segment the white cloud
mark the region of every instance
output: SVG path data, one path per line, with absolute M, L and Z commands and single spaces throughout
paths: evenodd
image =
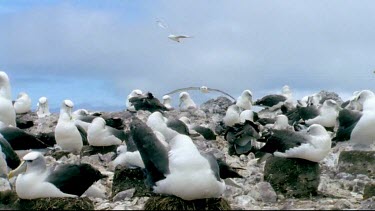
M 261 93 L 265 90 L 277 90 L 287 83 L 293 90 L 309 90 L 317 92 L 323 89 L 351 94 L 355 90 L 372 88 L 374 77 L 373 73 L 375 57 L 373 50 L 375 33 L 373 12 L 375 8 L 375 2 L 331 1 L 271 1 L 158 1 L 151 4 L 139 3 L 137 13 L 132 12 L 124 2 L 123 7 L 111 9 L 108 5 L 104 8 L 63 3 L 55 5 L 39 6 L 17 12 L 1 14 L 0 25 L 3 31 L 0 37 L 0 58 L 4 71 L 10 71 L 14 74 L 45 74 L 61 77 L 93 78 L 113 81 L 113 90 L 117 94 L 125 96 L 133 89 L 138 88 L 153 92 L 158 96 L 171 90 L 182 87 L 206 85 L 224 90 L 235 95 L 246 89 Z M 195 36 L 180 43 L 173 42 L 167 38 L 169 32 L 157 26 L 155 22 L 157 17 L 162 17 L 173 32 Z

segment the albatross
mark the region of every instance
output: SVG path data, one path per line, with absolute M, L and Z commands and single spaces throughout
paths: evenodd
M 130 125 L 131 133 L 135 143 L 141 155 L 147 171 L 147 183 L 152 189 L 154 193 L 174 195 L 185 200 L 192 200 L 206 198 L 219 198 L 226 188 L 225 183 L 220 177 L 219 166 L 216 159 L 212 156 L 202 155 L 194 144 L 189 136 L 180 134 L 175 131 L 175 135 L 169 140 L 169 150 L 164 146 L 156 136 L 150 127 L 134 116 Z
M 331 138 L 329 134 L 323 126 L 318 124 L 313 124 L 305 130 L 300 131 L 296 132 L 292 130 L 287 129 L 279 130 L 271 130 L 266 142 L 266 144 L 259 150 L 262 152 L 270 153 L 277 157 L 292 158 L 298 158 L 308 160 L 314 162 L 318 162 L 324 159 L 328 154 L 331 148 Z
M 16 126 L 16 113 L 12 103 L 11 90 L 10 82 L 8 76 L 4 71 L 0 71 L 0 121 L 1 121 L 6 124 L 4 125 L 9 125 Z
M 185 92 L 191 90 L 198 90 L 202 93 L 217 92 L 221 93 L 232 99 L 234 102 L 235 100 L 235 98 L 229 94 L 221 90 L 212 88 L 208 88 L 207 86 L 203 86 L 199 87 L 192 87 L 180 88 L 167 93 L 164 95 L 171 95 L 178 92 Z
M 55 169 L 47 169 L 45 159 L 41 153 L 33 151 L 23 156 L 23 161 L 19 167 L 8 174 L 8 178 L 11 178 L 17 175 L 16 184 L 16 192 L 20 199 L 31 199 L 51 197 L 76 197 L 80 196 L 95 182 L 106 177 L 101 172 L 90 165 L 85 163 L 77 165 L 75 164 L 65 164 L 55 167 Z

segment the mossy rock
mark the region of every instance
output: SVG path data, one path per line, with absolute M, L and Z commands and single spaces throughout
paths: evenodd
M 32 112 L 27 112 L 29 113 L 21 114 L 17 114 L 16 117 L 16 123 L 17 127 L 21 129 L 25 129 L 33 127 L 34 125 L 33 119 L 37 118 L 36 117 L 36 115 Z
M 92 201 L 87 197 L 78 197 L 76 198 L 42 198 L 30 200 L 20 199 L 19 202 L 19 209 L 24 210 L 94 210 L 94 205 Z
M 17 193 L 14 191 L 6 190 L 8 191 L 0 191 L 0 210 L 11 210 L 18 209 L 16 202 L 18 199 Z
M 367 199 L 373 197 L 375 197 L 375 182 L 371 183 L 367 183 L 365 186 L 364 190 L 363 199 Z
M 118 146 L 117 145 L 105 146 L 94 146 L 84 145 L 82 149 L 82 156 L 89 156 L 97 154 L 105 154 L 111 152 L 116 152 Z
M 302 159 L 286 158 L 275 157 L 271 157 L 266 160 L 266 163 L 264 169 L 264 180 L 270 183 L 273 188 L 276 192 L 280 193 L 289 197 L 291 196 L 294 197 L 305 198 L 318 195 L 317 192 L 320 180 L 320 168 L 318 163 Z
M 143 170 L 140 168 L 128 168 L 124 166 L 120 165 L 118 165 L 115 170 L 113 179 L 112 188 L 112 197 L 116 195 L 116 194 L 120 192 L 128 189 L 135 188 L 134 197 L 140 197 L 151 196 L 156 195 L 146 186 L 144 181 L 145 177 Z
M 225 199 L 221 198 L 214 198 L 200 199 L 188 201 L 175 196 L 153 196 L 148 199 L 145 204 L 143 208 L 145 210 L 231 210 L 229 203 Z
M 362 174 L 366 175 L 371 178 L 375 178 L 375 151 L 342 151 L 340 154 L 338 162 L 338 166 L 339 172 L 344 172 L 356 175 L 357 174 Z

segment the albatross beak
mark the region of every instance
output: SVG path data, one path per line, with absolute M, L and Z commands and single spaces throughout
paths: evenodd
M 25 161 L 23 161 L 17 168 L 13 170 L 8 173 L 8 179 L 9 179 L 20 174 L 21 173 L 25 172 L 26 170 L 26 168 L 27 166 Z

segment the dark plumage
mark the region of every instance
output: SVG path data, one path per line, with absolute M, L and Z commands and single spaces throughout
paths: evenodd
M 232 126 L 233 127 L 228 127 L 224 135 L 224 138 L 228 141 L 229 145 L 229 153 L 230 155 L 237 154 L 235 155 L 247 154 L 251 151 L 252 147 L 251 139 L 258 139 L 260 138 L 259 131 L 260 131 L 259 126 L 251 121 L 247 120 L 243 123 L 238 123 Z
M 5 154 L 6 158 L 7 166 L 13 169 L 17 168 L 20 164 L 21 162 L 18 156 L 9 143 L 2 137 L 0 137 L 0 141 L 1 149 L 2 149 L 1 151 Z
M 260 106 L 271 107 L 280 103 L 280 102 L 284 102 L 288 99 L 285 96 L 276 94 L 270 94 L 272 95 L 267 95 L 256 101 L 255 101 L 254 105 Z
M 209 128 L 198 125 L 195 126 L 191 128 L 200 134 L 207 140 L 216 140 L 216 134 Z
M 352 131 L 362 116 L 362 112 L 354 110 L 344 109 L 339 112 L 338 119 L 339 124 L 338 129 L 336 135 L 332 140 L 333 141 L 345 141 L 350 139 L 350 136 Z
M 84 163 L 79 165 L 73 164 L 67 164 L 58 166 L 56 170 L 51 173 L 47 178 L 46 181 L 53 184 L 64 193 L 80 196 L 95 182 L 103 178 L 107 177 L 99 171 L 89 164 Z
M 129 101 L 134 107 L 137 111 L 140 110 L 147 110 L 151 112 L 159 111 L 161 112 L 170 110 L 164 106 L 158 99 L 154 97 L 152 93 L 148 92 L 144 95 L 139 97 L 138 96 L 130 98 Z
M 188 135 L 190 135 L 188 126 L 185 123 L 178 119 L 172 118 L 168 118 L 167 122 L 166 123 L 168 127 L 176 131 L 181 134 Z
M 9 143 L 13 149 L 14 150 L 20 150 L 37 149 L 41 149 L 49 147 L 51 147 L 54 145 L 50 145 L 43 142 L 34 136 L 34 135 L 24 131 L 23 130 L 16 127 L 8 127 L 10 126 L 6 127 L 0 128 L 0 133 Z
M 134 116 L 130 125 L 131 135 L 140 153 L 145 166 L 147 172 L 147 176 L 146 181 L 149 187 L 153 187 L 157 181 L 164 179 L 165 177 L 164 175 L 169 173 L 168 151 L 164 146 L 158 139 L 150 127 L 149 127 L 143 122 L 139 119 Z
M 275 151 L 284 152 L 289 149 L 294 147 L 299 146 L 304 143 L 307 143 L 308 141 L 305 136 L 299 133 L 289 130 L 270 130 L 270 132 L 266 134 L 264 138 L 266 141 L 266 143 L 259 151 L 273 154 Z

